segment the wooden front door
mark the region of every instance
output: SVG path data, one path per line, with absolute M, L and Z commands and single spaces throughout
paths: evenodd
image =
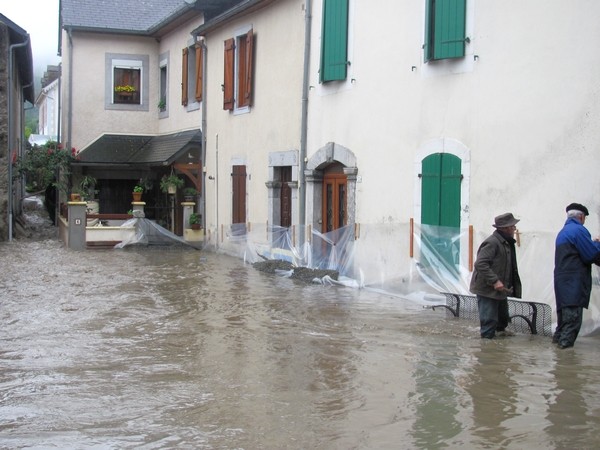
M 233 195 L 232 202 L 232 224 L 245 224 L 246 220 L 246 165 L 236 165 L 232 167 L 232 191 Z
M 292 200 L 291 197 L 291 189 L 288 183 L 292 181 L 292 166 L 285 166 L 280 169 L 281 192 L 280 195 L 280 227 L 291 227 L 291 218 L 292 214 L 291 207 Z
M 328 167 L 324 173 L 323 190 L 322 231 L 324 233 L 332 231 L 347 225 L 347 178 L 343 171 L 343 165 L 336 163 Z

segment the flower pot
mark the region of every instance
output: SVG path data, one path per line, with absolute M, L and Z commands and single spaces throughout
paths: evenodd
M 194 223 L 196 224 L 191 224 L 191 229 L 194 230 L 200 230 L 201 228 L 201 224 L 200 224 Z
M 70 201 L 75 202 L 81 201 L 81 195 L 76 193 L 71 193 L 70 196 Z
M 168 188 L 168 194 L 176 194 L 177 187 L 174 185 L 169 185 Z
M 133 201 L 136 202 L 141 202 L 142 192 L 132 192 L 133 197 Z

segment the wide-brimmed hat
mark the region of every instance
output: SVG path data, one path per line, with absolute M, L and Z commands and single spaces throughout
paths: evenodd
M 581 212 L 586 216 L 590 215 L 588 210 L 584 205 L 577 203 L 570 203 L 566 208 L 566 212 L 573 210 L 576 210 Z
M 504 228 L 513 226 L 517 224 L 520 220 L 515 218 L 512 213 L 505 213 L 495 217 L 495 223 L 492 225 L 496 228 Z

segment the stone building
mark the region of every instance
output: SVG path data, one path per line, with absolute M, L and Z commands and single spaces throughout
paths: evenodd
M 21 211 L 21 201 L 23 197 L 23 187 L 18 183 L 9 183 L 12 176 L 12 169 L 11 162 L 24 151 L 25 146 L 24 133 L 24 102 L 34 103 L 33 69 L 30 37 L 27 32 L 2 14 L 0 14 L 0 241 L 12 240 L 14 219 Z

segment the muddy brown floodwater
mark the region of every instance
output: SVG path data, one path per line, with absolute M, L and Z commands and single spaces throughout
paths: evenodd
M 476 322 L 447 318 L 442 308 L 433 311 L 396 296 L 344 287 L 311 285 L 265 273 L 228 256 L 191 250 L 157 248 L 72 252 L 54 240 L 0 243 L 0 448 L 59 449 L 412 449 L 465 448 L 550 449 L 597 448 L 600 423 L 600 340 L 592 337 L 581 338 L 573 349 L 557 350 L 548 337 L 524 335 L 481 341 Z

